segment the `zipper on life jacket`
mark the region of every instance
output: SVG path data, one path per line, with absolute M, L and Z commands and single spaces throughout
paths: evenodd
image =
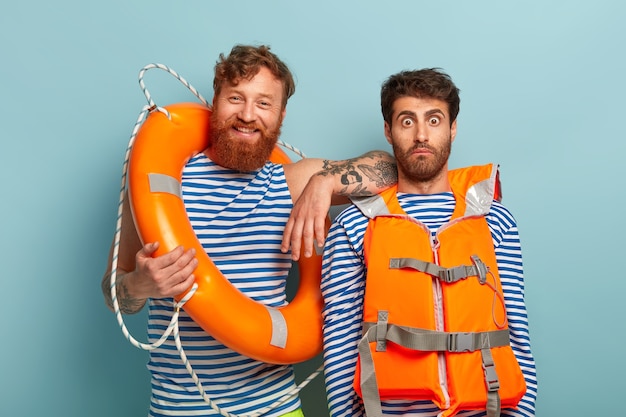
M 433 294 L 435 323 L 437 331 L 445 332 L 443 297 L 442 285 L 440 280 L 435 277 L 432 277 Z M 445 352 L 437 352 L 438 362 L 438 374 L 440 386 L 445 397 L 446 408 L 450 408 L 450 400 L 449 389 L 447 381 L 447 370 Z M 437 235 L 431 232 L 431 248 L 433 255 L 435 264 L 440 266 L 438 252 L 440 245 Z

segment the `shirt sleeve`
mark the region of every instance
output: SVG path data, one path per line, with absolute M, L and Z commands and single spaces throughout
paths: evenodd
M 503 290 L 508 322 L 510 331 L 510 343 L 515 356 L 521 368 L 528 389 L 515 410 L 503 410 L 502 416 L 529 417 L 535 416 L 535 403 L 537 395 L 537 383 L 535 362 L 531 351 L 528 318 L 524 297 L 524 280 L 521 245 L 517 225 L 511 214 L 502 207 L 495 207 L 498 226 L 490 225 L 494 239 L 496 257 Z M 492 222 L 494 217 L 487 221 Z
M 323 263 L 321 287 L 325 305 L 323 312 L 324 364 L 326 389 L 330 417 L 359 416 L 365 415 L 361 403 L 353 388 L 354 376 L 357 359 L 357 346 L 361 336 L 362 314 L 362 302 L 364 291 L 364 267 L 361 256 L 350 241 L 346 229 L 339 223 L 334 223 L 329 232 L 325 247 Z

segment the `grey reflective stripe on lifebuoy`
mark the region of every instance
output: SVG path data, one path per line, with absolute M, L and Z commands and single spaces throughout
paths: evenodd
M 148 176 L 150 188 L 150 192 L 163 192 L 167 193 L 172 194 L 182 199 L 182 192 L 181 185 L 177 179 L 171 176 L 163 174 L 155 173 L 149 173 Z
M 271 319 L 272 323 L 272 333 L 270 343 L 273 346 L 281 348 L 285 348 L 287 341 L 287 334 L 288 330 L 286 321 L 284 317 L 280 311 L 271 307 L 266 307 Z

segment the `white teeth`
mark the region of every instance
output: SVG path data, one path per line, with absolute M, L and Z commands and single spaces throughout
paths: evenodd
M 237 130 L 243 133 L 253 133 L 255 130 L 256 129 L 244 128 L 237 128 Z

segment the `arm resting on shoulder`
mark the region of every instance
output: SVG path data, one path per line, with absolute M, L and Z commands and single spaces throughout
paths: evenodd
M 285 171 L 294 202 L 294 206 L 284 232 L 281 249 L 286 253 L 291 246 L 293 260 L 299 260 L 301 244 L 304 244 L 304 256 L 311 256 L 315 239 L 319 248 L 323 246 L 327 216 L 331 205 L 350 203 L 349 197 L 374 195 L 397 183 L 397 169 L 394 157 L 386 152 L 377 150 L 368 152 L 359 157 L 338 161 L 306 159 L 292 165 L 285 166 Z

